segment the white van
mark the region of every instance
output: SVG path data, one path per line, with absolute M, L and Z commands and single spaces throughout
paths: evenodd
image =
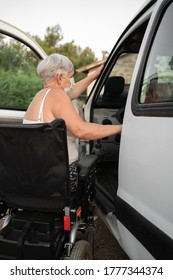
M 93 148 L 104 154 L 98 165 L 98 174 L 96 182 L 96 209 L 98 214 L 103 220 L 129 257 L 131 259 L 173 259 L 173 207 L 172 198 L 173 192 L 172 187 L 173 175 L 172 162 L 173 154 L 172 150 L 173 136 L 173 43 L 172 35 L 173 16 L 173 3 L 169 0 L 151 0 L 146 3 L 125 30 L 115 45 L 100 76 L 97 80 L 84 107 L 84 116 L 86 121 L 104 124 L 123 123 L 123 130 L 121 136 L 113 136 L 95 141 L 85 142 L 87 153 L 91 153 Z M 0 88 L 0 122 L 21 122 L 25 112 L 20 106 L 20 100 L 11 96 L 7 103 L 6 93 L 10 87 L 5 79 L 5 74 L 1 73 L 5 88 Z M 0 20 L 0 36 L 5 36 L 7 41 L 12 37 L 21 42 L 30 49 L 30 55 L 34 55 L 36 61 L 47 56 L 43 50 L 23 32 Z M 10 67 L 18 67 L 21 65 L 9 59 Z M 24 94 L 28 93 L 26 84 L 21 82 Z M 32 78 L 36 79 L 34 70 L 31 69 Z M 22 50 L 16 48 L 20 54 L 22 60 Z M 31 83 L 30 91 L 34 90 Z M 0 50 L 0 56 L 5 45 Z M 114 36 L 113 31 L 109 36 Z M 27 61 L 24 62 L 27 68 Z M 18 95 L 16 90 L 14 94 Z M 28 94 L 28 102 L 30 97 Z
M 173 191 L 173 171 L 172 164 L 173 154 L 172 150 L 173 136 L 173 42 L 172 34 L 173 20 L 173 1 L 161 0 L 157 1 L 149 1 L 126 28 L 113 49 L 108 59 L 102 74 L 96 83 L 85 107 L 85 120 L 101 123 L 123 123 L 123 130 L 120 139 L 116 137 L 109 137 L 100 141 L 104 151 L 104 161 L 100 163 L 100 171 L 97 184 L 96 200 L 99 213 L 130 259 L 173 259 L 173 205 L 172 201 Z

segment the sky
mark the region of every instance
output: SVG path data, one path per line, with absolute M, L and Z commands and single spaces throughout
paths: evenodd
M 46 32 L 46 28 L 59 24 L 61 28 L 63 37 L 61 44 L 74 41 L 74 44 L 80 46 L 81 48 L 90 47 L 98 59 L 102 59 L 102 51 L 107 51 L 109 54 L 117 40 L 127 25 L 133 18 L 141 7 L 146 1 L 144 0 L 27 0 L 0 0 L 0 19 L 8 22 L 23 30 L 24 32 L 28 32 L 32 35 L 37 35 L 43 39 Z

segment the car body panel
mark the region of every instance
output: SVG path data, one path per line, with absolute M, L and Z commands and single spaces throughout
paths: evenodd
M 27 34 L 18 28 L 2 20 L 0 20 L 0 32 L 14 38 L 19 40 L 20 41 L 24 43 L 32 49 L 33 49 L 36 54 L 41 58 L 45 58 L 47 55 L 43 49 L 39 46 L 35 40 L 34 40 Z

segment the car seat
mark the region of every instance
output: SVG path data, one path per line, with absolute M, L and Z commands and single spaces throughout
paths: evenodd
M 77 190 L 71 194 L 69 187 L 69 171 L 66 128 L 64 120 L 57 119 L 50 123 L 36 124 L 0 124 L 0 210 L 2 227 L 0 231 L 0 259 L 72 259 L 80 258 L 80 251 L 84 258 L 88 259 L 92 258 L 92 248 L 86 239 L 89 234 L 88 228 L 92 230 L 93 235 L 94 221 L 93 215 L 94 207 L 92 204 L 94 191 L 93 186 L 93 182 L 96 170 L 95 167 L 97 160 L 97 155 L 87 155 L 78 162 L 78 167 L 79 177 Z
M 109 76 L 105 83 L 104 91 L 101 97 L 100 96 L 96 103 L 96 107 L 105 108 L 114 108 L 118 109 L 125 105 L 127 96 L 123 93 L 124 89 L 125 82 L 124 77 L 120 76 L 111 76 L 110 78 Z

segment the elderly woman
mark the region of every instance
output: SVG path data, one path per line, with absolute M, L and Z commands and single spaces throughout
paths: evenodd
M 65 56 L 58 54 L 52 54 L 39 63 L 37 68 L 37 72 L 42 81 L 44 86 L 35 96 L 28 108 L 24 117 L 23 122 L 28 124 L 50 122 L 57 118 L 61 118 L 65 121 L 67 129 L 67 136 L 69 159 L 69 165 L 78 159 L 78 151 L 75 142 L 76 138 L 91 140 L 99 139 L 108 136 L 116 134 L 121 132 L 121 125 L 102 125 L 85 122 L 76 111 L 72 103 L 72 100 L 80 96 L 82 92 L 86 89 L 91 82 L 97 78 L 102 68 L 102 66 L 92 74 L 75 84 L 73 79 L 74 69 L 72 62 Z

